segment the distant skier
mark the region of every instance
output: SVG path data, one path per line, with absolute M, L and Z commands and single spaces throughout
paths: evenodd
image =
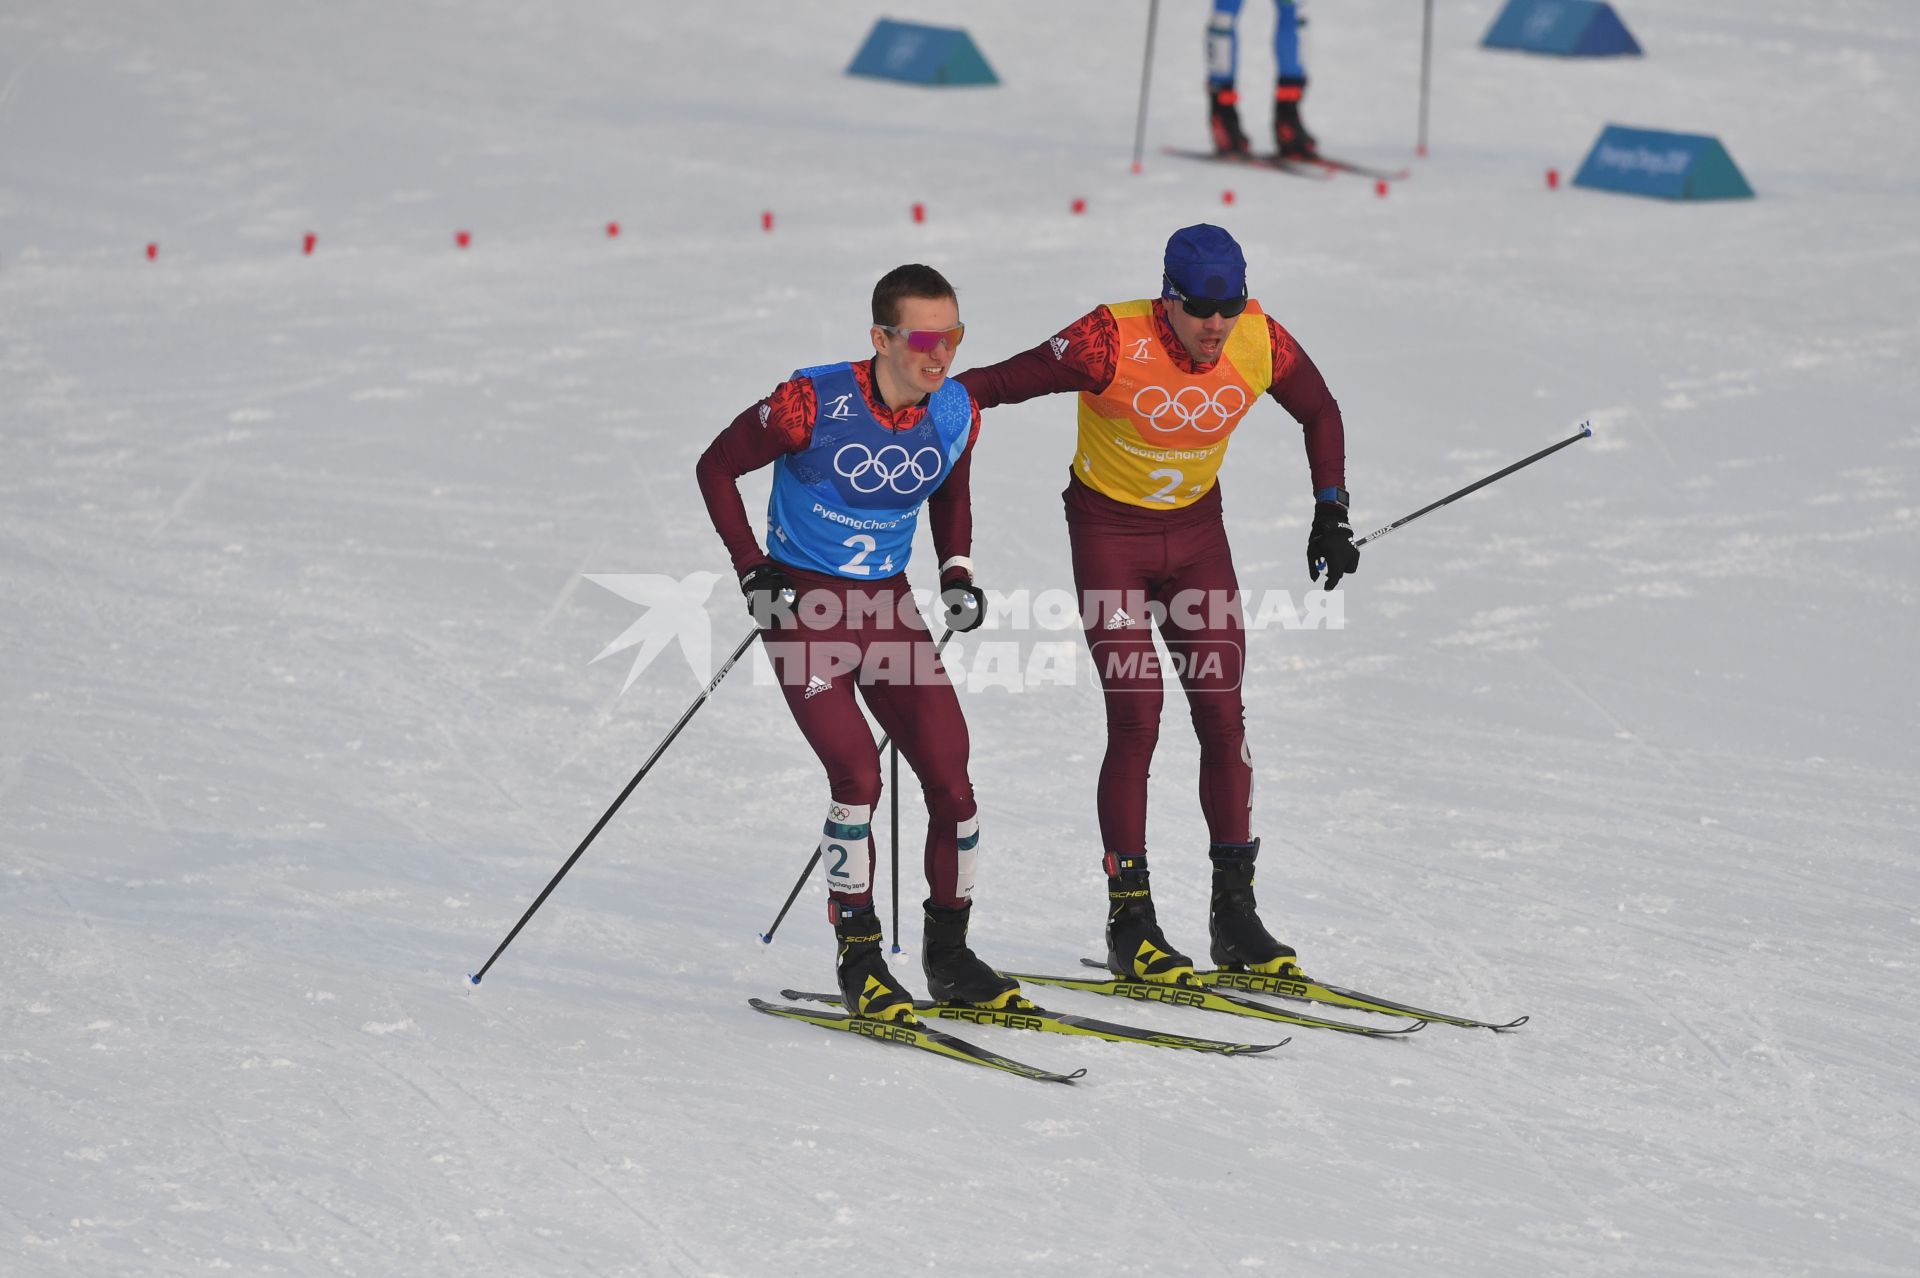
M 1221 154 L 1248 154 L 1251 146 L 1241 126 L 1236 88 L 1238 53 L 1237 25 L 1243 0 L 1215 0 L 1207 29 L 1208 88 L 1211 131 L 1216 151 Z M 1308 80 L 1299 53 L 1297 5 L 1292 0 L 1275 0 L 1276 18 L 1274 45 L 1277 72 L 1273 124 L 1275 145 L 1280 156 L 1291 159 L 1311 159 L 1317 154 L 1317 143 L 1301 121 L 1300 107 Z
M 710 515 L 728 550 L 797 724 L 829 773 L 830 801 L 821 844 L 838 947 L 838 981 L 848 1011 L 872 1019 L 913 1021 L 912 997 L 886 967 L 872 895 L 872 811 L 882 792 L 878 753 L 855 688 L 919 776 L 929 815 L 924 864 L 930 888 L 923 932 L 923 967 L 934 999 L 995 1007 L 1022 1005 L 1017 984 L 981 962 L 966 943 L 979 841 L 976 803 L 968 774 L 969 734 L 955 693 L 931 645 L 904 575 L 922 504 L 928 510 L 950 628 L 970 631 L 982 620 L 982 598 L 972 581 L 969 471 L 980 415 L 963 387 L 945 376 L 964 331 L 952 285 L 928 265 L 904 265 L 881 277 L 872 294 L 872 359 L 801 369 L 725 428 L 698 461 L 697 476 Z M 736 480 L 774 464 L 767 552 L 754 536 Z
M 1081 618 L 1104 692 L 1108 738 L 1096 796 L 1109 895 L 1107 964 L 1117 976 L 1172 983 L 1192 973 L 1192 960 L 1172 947 L 1159 926 L 1149 888 L 1145 838 L 1148 772 L 1164 700 L 1149 621 L 1150 611 L 1177 665 L 1201 748 L 1200 799 L 1211 839 L 1210 953 L 1215 965 L 1273 973 L 1297 967 L 1297 951 L 1273 938 L 1258 916 L 1252 886 L 1259 841 L 1251 832 L 1252 769 L 1240 690 L 1245 654 L 1244 626 L 1216 477 L 1231 433 L 1263 392 L 1301 423 L 1316 501 L 1306 550 L 1310 574 L 1317 581 L 1324 561 L 1328 590 L 1357 568 L 1344 486 L 1344 431 L 1340 412 L 1319 371 L 1292 336 L 1248 297 L 1243 252 L 1228 231 L 1206 224 L 1179 229 L 1167 243 L 1159 298 L 1101 305 L 1034 349 L 958 376 L 982 410 L 1059 391 L 1079 393 L 1077 452 L 1064 498 Z

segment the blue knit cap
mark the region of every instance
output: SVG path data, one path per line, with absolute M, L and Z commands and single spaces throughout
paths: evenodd
M 1163 296 L 1172 297 L 1172 287 L 1187 297 L 1197 299 L 1230 299 L 1246 296 L 1246 266 L 1241 248 L 1226 230 L 1210 224 L 1198 224 L 1177 230 L 1169 240 L 1165 249 Z

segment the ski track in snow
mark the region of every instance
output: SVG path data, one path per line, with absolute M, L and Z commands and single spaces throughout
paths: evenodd
M 1477 50 L 1496 4 L 1440 7 L 1431 157 L 1382 201 L 1360 180 L 1309 184 L 1164 160 L 1126 172 L 1142 24 L 1092 0 L 887 11 L 968 27 L 1005 81 L 997 90 L 913 90 L 840 75 L 878 10 L 734 1 L 705 6 L 273 7 L 216 0 L 186 15 L 160 5 L 15 7 L 0 29 L 0 1003 L 0 1271 L 11 1274 L 836 1274 L 877 1265 L 1001 1274 L 1908 1274 L 1920 1235 L 1920 1086 L 1909 998 L 1920 915 L 1915 504 L 1920 188 L 1897 153 L 1920 104 L 1920 52 L 1907 5 L 1684 1 L 1623 11 L 1648 56 L 1590 64 Z M 1240 1060 L 977 1027 L 964 1036 L 1083 1081 L 1051 1088 L 757 1015 L 744 1000 L 831 979 L 817 879 L 768 946 L 758 940 L 813 843 L 825 787 L 779 697 L 742 662 L 477 990 L 461 978 L 485 959 L 701 687 L 675 650 L 620 696 L 628 660 L 590 661 L 635 615 L 587 573 L 724 571 L 691 471 L 713 433 L 794 367 L 860 354 L 870 281 L 897 261 L 929 260 L 955 280 L 969 328 L 962 365 L 1025 350 L 1092 306 L 1148 291 L 1169 230 L 1218 220 L 1246 244 L 1255 291 L 1304 343 L 1343 405 L 1356 520 L 1370 530 L 1591 421 L 1595 437 L 1372 544 L 1342 593 L 1346 628 L 1255 632 L 1246 682 L 1264 911 L 1324 979 L 1473 1015 L 1533 1018 L 1507 1035 L 1434 1026 L 1393 1042 L 1300 1031 L 1279 1051 Z M 1073 687 L 964 690 L 984 836 L 974 944 L 1005 968 L 1067 972 L 1103 942 L 1093 795 L 1102 722 L 1078 636 L 986 630 L 958 644 L 1068 639 L 1084 675 Z M 989 589 L 1060 589 L 1072 578 L 1059 508 L 1074 410 L 1062 399 L 990 412 L 975 461 L 975 560 Z M 1332 7 L 1309 28 L 1310 118 L 1330 149 L 1373 164 L 1403 162 L 1417 102 L 1418 19 L 1384 3 Z M 1312 511 L 1296 430 L 1268 403 L 1238 433 L 1221 482 L 1243 587 L 1309 597 L 1300 551 Z M 1569 173 L 1606 120 L 1718 133 L 1761 197 L 1708 208 L 1541 188 L 1547 165 Z M 1204 953 L 1207 873 L 1191 726 L 1176 690 L 1165 710 L 1149 815 L 1157 901 L 1172 940 Z M 1150 142 L 1198 137 L 1199 16 L 1168 8 L 1155 49 Z M 1271 1024 L 1047 989 L 1047 1006 L 1219 1039 L 1272 1040 Z M 920 796 L 902 791 L 901 974 L 917 987 Z M 1246 6 L 1245 74 L 1268 75 L 1270 7 Z M 747 624 L 725 579 L 709 601 L 718 652 Z

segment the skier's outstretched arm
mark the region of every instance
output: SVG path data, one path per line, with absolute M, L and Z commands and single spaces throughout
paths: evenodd
M 1041 344 L 995 364 L 969 370 L 956 376 L 982 410 L 1054 393 L 1069 392 L 1101 392 L 1112 380 L 1117 363 L 1118 325 L 1106 307 L 1101 305 Z

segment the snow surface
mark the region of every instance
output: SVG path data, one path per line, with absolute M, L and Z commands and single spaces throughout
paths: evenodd
M 1034 1273 L 1913 1274 L 1920 1249 L 1920 1087 L 1914 1059 L 1916 728 L 1920 18 L 1897 0 L 1670 0 L 1621 6 L 1648 57 L 1591 64 L 1479 51 L 1492 0 L 1437 5 L 1431 158 L 1381 200 L 1367 182 L 1224 172 L 1157 154 L 1202 142 L 1200 4 L 1163 5 L 1145 173 L 1129 174 L 1143 4 L 450 3 L 14 2 L 0 12 L 0 1266 L 10 1274 Z M 1345 593 L 1346 628 L 1258 633 L 1249 690 L 1266 911 L 1323 978 L 1475 1014 L 1534 1018 L 1504 1037 L 1434 1026 L 1402 1043 L 1303 1033 L 1268 1057 L 1226 1060 L 981 1028 L 974 1038 L 1085 1081 L 1048 1087 L 759 1017 L 745 999 L 831 978 L 817 884 L 768 948 L 757 940 L 812 844 L 825 787 L 775 692 L 736 670 L 477 991 L 461 978 L 482 962 L 701 686 L 671 655 L 620 696 L 626 660 L 590 661 L 640 610 L 582 575 L 724 571 L 690 472 L 713 432 L 795 366 L 860 354 L 872 279 L 901 260 L 930 260 L 959 284 L 973 362 L 1022 350 L 1097 303 L 1150 291 L 1167 232 L 1209 218 L 1241 235 L 1257 293 L 1307 345 L 1345 407 L 1356 523 L 1371 528 L 1592 421 L 1597 437 L 1371 546 Z M 1081 685 L 967 695 L 985 843 L 975 943 L 1004 967 L 1064 970 L 1101 943 L 1092 795 L 1102 720 Z M 1332 151 L 1397 166 L 1413 149 L 1420 5 L 1363 0 L 1315 8 L 1307 118 Z M 1057 398 L 990 415 L 975 468 L 980 579 L 1000 591 L 1068 584 L 1061 490 L 1072 405 Z M 1609 121 L 1721 136 L 1760 198 L 1698 207 L 1547 188 Z M 1243 582 L 1303 595 L 1307 483 L 1295 429 L 1269 405 L 1241 432 L 1223 481 Z M 1169 705 L 1150 831 L 1163 919 L 1176 942 L 1203 948 L 1206 879 L 1190 729 Z M 1005 83 L 993 90 L 923 91 L 840 74 L 878 13 L 967 24 Z M 1060 993 L 1049 1004 L 1204 1035 L 1270 1039 L 1252 1022 Z M 1270 10 L 1248 4 L 1244 72 L 1259 102 Z M 722 654 L 746 625 L 724 581 L 708 605 Z M 917 944 L 918 871 L 907 853 L 906 942 Z

